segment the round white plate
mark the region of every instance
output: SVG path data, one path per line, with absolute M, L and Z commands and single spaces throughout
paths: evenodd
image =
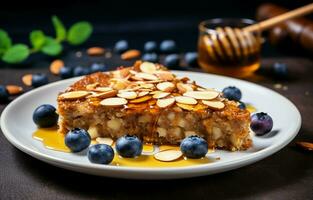
M 260 111 L 269 113 L 272 116 L 274 123 L 273 131 L 267 135 L 262 137 L 253 137 L 253 147 L 246 151 L 236 152 L 231 152 L 219 150 L 209 155 L 213 157 L 221 157 L 215 162 L 207 164 L 173 168 L 149 168 L 127 167 L 104 165 L 93 164 L 89 162 L 86 156 L 75 154 L 55 151 L 45 148 L 41 142 L 33 139 L 31 134 L 37 129 L 32 120 L 32 114 L 35 108 L 40 105 L 46 103 L 56 105 L 56 99 L 58 92 L 62 91 L 68 86 L 81 78 L 74 78 L 53 83 L 33 90 L 21 96 L 9 104 L 3 112 L 1 118 L 1 128 L 5 136 L 11 143 L 22 151 L 36 158 L 53 165 L 75 171 L 102 176 L 123 178 L 140 179 L 167 179 L 191 177 L 207 175 L 234 169 L 256 162 L 278 151 L 290 142 L 297 134 L 301 125 L 301 117 L 299 111 L 288 99 L 273 91 L 258 85 L 248 82 L 236 79 L 220 76 L 201 73 L 190 72 L 174 71 L 178 76 L 186 76 L 196 81 L 203 86 L 216 88 L 220 90 L 227 86 L 236 86 L 240 88 L 243 94 L 243 102 L 251 103 Z

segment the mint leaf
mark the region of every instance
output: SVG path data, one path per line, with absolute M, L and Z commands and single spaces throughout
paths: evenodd
M 5 52 L 6 50 L 12 46 L 12 44 L 11 40 L 6 31 L 5 31 L 1 29 L 0 30 L 0 54 Z
M 50 37 L 46 37 L 45 43 L 44 44 L 42 48 L 41 49 L 42 52 L 46 54 L 51 56 L 55 56 L 59 54 L 62 51 L 62 47 L 60 43 L 59 43 L 54 39 Z
M 9 63 L 17 63 L 21 62 L 26 59 L 29 55 L 29 49 L 26 45 L 22 44 L 16 44 L 12 46 L 4 53 L 4 54 L 2 58 L 3 61 Z
M 66 39 L 66 31 L 65 27 L 61 21 L 57 16 L 52 16 L 52 21 L 56 34 L 56 40 L 58 41 L 62 41 Z
M 31 43 L 35 50 L 38 50 L 44 45 L 45 41 L 45 36 L 43 32 L 39 30 L 35 30 L 30 33 L 30 39 Z
M 71 26 L 68 33 L 67 39 L 70 44 L 74 45 L 78 45 L 84 42 L 89 38 L 91 34 L 93 29 L 91 24 L 89 22 L 81 21 L 83 22 L 78 22 Z

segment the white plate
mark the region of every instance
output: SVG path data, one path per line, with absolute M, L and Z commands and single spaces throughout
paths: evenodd
M 33 139 L 31 134 L 37 129 L 32 120 L 32 114 L 35 108 L 40 105 L 46 103 L 56 105 L 56 99 L 58 92 L 62 91 L 68 86 L 80 78 L 75 78 L 57 82 L 35 89 L 21 96 L 8 105 L 1 115 L 1 128 L 6 138 L 15 146 L 24 152 L 36 158 L 53 165 L 75 171 L 102 176 L 123 178 L 140 179 L 167 179 L 191 177 L 207 175 L 235 169 L 258 161 L 278 151 L 290 142 L 297 134 L 301 125 L 301 117 L 299 111 L 288 99 L 273 91 L 258 85 L 244 81 L 226 77 L 201 73 L 174 71 L 178 76 L 187 76 L 192 79 L 197 81 L 200 85 L 216 88 L 220 90 L 225 87 L 230 85 L 239 87 L 243 94 L 243 101 L 251 103 L 260 111 L 269 113 L 272 117 L 274 122 L 273 133 L 263 137 L 253 137 L 254 146 L 247 151 L 239 152 L 217 151 L 209 155 L 222 158 L 215 162 L 207 164 L 173 168 L 151 168 L 123 167 L 93 164 L 89 162 L 85 156 L 69 153 L 64 153 L 46 149 L 41 142 Z

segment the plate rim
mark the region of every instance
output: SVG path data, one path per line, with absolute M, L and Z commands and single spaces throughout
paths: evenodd
M 15 99 L 6 106 L 1 115 L 0 120 L 1 120 L 0 124 L 3 134 L 7 140 L 17 148 L 31 156 L 42 161 L 49 163 L 56 166 L 69 169 L 63 165 L 67 165 L 73 167 L 77 167 L 81 169 L 88 168 L 91 170 L 108 170 L 116 172 L 123 171 L 123 172 L 152 173 L 169 173 L 173 172 L 178 173 L 184 172 L 189 173 L 196 173 L 214 170 L 219 170 L 217 173 L 248 165 L 258 161 L 275 153 L 283 148 L 293 140 L 300 130 L 302 121 L 300 112 L 299 111 L 292 101 L 275 91 L 261 85 L 244 80 L 219 75 L 196 72 L 172 70 L 173 73 L 191 73 L 195 75 L 208 76 L 217 78 L 228 79 L 241 82 L 244 84 L 251 84 L 256 87 L 260 87 L 269 92 L 274 93 L 282 98 L 285 102 L 289 104 L 296 114 L 297 121 L 297 125 L 292 134 L 285 140 L 281 142 L 277 142 L 273 145 L 252 154 L 249 154 L 235 160 L 225 161 L 221 163 L 211 163 L 199 165 L 179 167 L 167 167 L 157 168 L 137 167 L 117 166 L 92 164 L 78 163 L 64 159 L 52 156 L 28 147 L 11 134 L 6 124 L 6 117 L 11 109 L 17 104 L 25 98 L 48 88 L 53 87 L 77 80 L 83 77 L 76 77 L 64 80 L 57 81 L 35 89 L 23 94 Z M 78 172 L 80 170 L 71 169 Z

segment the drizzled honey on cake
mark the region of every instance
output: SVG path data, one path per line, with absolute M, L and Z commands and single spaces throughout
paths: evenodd
M 137 135 L 145 143 L 178 145 L 186 137 L 192 135 L 198 135 L 206 139 L 210 148 L 220 148 L 233 151 L 238 150 L 244 150 L 250 147 L 252 143 L 249 133 L 250 114 L 247 110 L 239 109 L 236 102 L 223 98 L 220 92 L 212 89 L 201 87 L 187 77 L 177 77 L 160 64 L 137 61 L 132 67 L 122 68 L 115 71 L 104 73 L 99 72 L 86 76 L 72 85 L 58 96 L 59 132 L 65 134 L 74 128 L 87 129 L 92 138 L 101 137 L 109 137 L 116 139 L 126 134 Z

